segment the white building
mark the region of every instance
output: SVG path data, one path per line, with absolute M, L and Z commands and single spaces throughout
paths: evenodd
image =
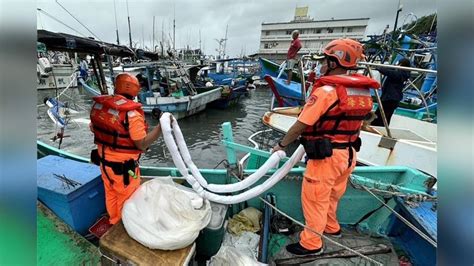
M 269 23 L 262 23 L 259 52 L 259 56 L 279 63 L 285 60 L 288 49 L 292 40 L 291 34 L 293 30 L 299 30 L 300 34 L 300 38 L 303 48 L 299 51 L 299 55 L 317 52 L 325 45 L 332 40 L 340 38 L 349 38 L 361 40 L 365 37 L 365 33 L 369 18 L 339 19 L 323 20 L 315 21 L 307 15 L 308 7 L 296 8 L 294 20 L 289 22 Z

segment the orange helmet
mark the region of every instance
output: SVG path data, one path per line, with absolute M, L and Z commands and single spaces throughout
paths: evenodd
M 358 61 L 364 57 L 363 52 L 363 48 L 362 44 L 355 40 L 351 39 L 337 39 L 329 42 L 323 50 L 323 53 L 328 56 L 335 58 L 341 66 L 348 68 L 352 68 L 356 66 Z
M 137 96 L 137 95 L 140 90 L 140 85 L 138 79 L 134 76 L 128 73 L 122 73 L 118 75 L 117 75 L 115 79 L 115 88 L 114 93 L 123 95 L 124 94 L 134 97 Z

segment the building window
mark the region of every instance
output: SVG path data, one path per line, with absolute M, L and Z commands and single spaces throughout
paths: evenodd
M 286 35 L 291 35 L 292 31 L 293 30 L 287 30 L 286 33 Z
M 321 29 L 317 29 L 316 32 L 318 34 L 322 33 L 321 32 Z
M 267 36 L 270 35 L 270 31 L 265 31 L 265 35 Z
M 264 44 L 264 49 L 269 49 L 269 44 L 267 43 Z
M 347 32 L 352 32 L 354 30 L 351 28 L 347 28 Z
M 328 33 L 333 33 L 333 28 L 327 28 Z

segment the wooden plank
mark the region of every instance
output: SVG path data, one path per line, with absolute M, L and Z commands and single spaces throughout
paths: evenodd
M 112 227 L 100 240 L 100 249 L 103 254 L 115 261 L 119 261 L 123 265 L 185 265 L 194 251 L 194 243 L 184 248 L 172 251 L 168 251 L 155 249 L 150 249 L 140 244 L 129 236 L 124 227 L 122 222 L 119 222 Z M 114 265 L 110 259 L 104 257 L 102 260 L 103 265 Z
M 354 257 L 358 256 L 358 255 L 350 251 L 343 249 L 336 251 L 332 252 L 324 253 L 320 255 L 310 255 L 295 257 L 288 258 L 275 260 L 275 265 L 299 265 L 305 263 L 311 262 L 317 260 L 333 258 L 347 258 Z M 388 246 L 383 244 L 372 245 L 359 247 L 353 249 L 359 252 L 364 255 L 370 255 L 390 253 L 392 249 Z

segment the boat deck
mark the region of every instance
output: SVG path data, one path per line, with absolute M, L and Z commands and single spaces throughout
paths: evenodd
M 359 233 L 352 229 L 342 228 L 342 238 L 333 238 L 335 241 L 353 249 L 381 244 L 390 249 L 390 253 L 370 255 L 368 257 L 377 261 L 385 265 L 398 265 L 399 263 L 398 258 L 391 243 L 388 239 L 377 237 L 377 238 Z M 368 261 L 358 256 L 346 258 L 326 258 L 310 259 L 306 260 L 301 257 L 295 256 L 287 252 L 284 246 L 273 256 L 269 260 L 269 264 L 272 265 L 374 265 Z M 337 251 L 342 250 L 342 248 L 326 240 L 324 253 L 318 257 L 324 256 L 326 254 Z M 296 242 L 299 238 L 299 233 L 296 233 L 288 237 L 289 238 L 285 245 Z M 281 260 L 287 258 L 294 258 L 291 260 Z
M 96 247 L 74 231 L 66 224 L 62 221 L 46 207 L 42 204 L 38 202 L 37 207 L 37 265 L 56 265 L 59 263 L 62 265 L 99 265 L 100 261 L 100 255 Z

